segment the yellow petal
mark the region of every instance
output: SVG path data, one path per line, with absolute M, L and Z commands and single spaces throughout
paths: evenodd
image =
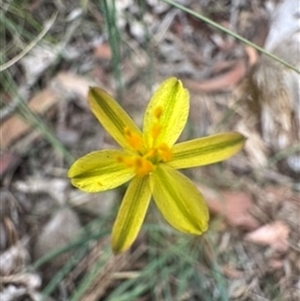
M 233 132 L 229 132 L 196 139 L 177 144 L 172 149 L 173 153 L 172 158 L 168 163 L 172 167 L 177 169 L 188 168 L 210 164 L 218 162 L 227 159 L 235 154 L 242 149 L 246 138 L 242 135 L 238 133 Z
M 145 217 L 149 204 L 151 196 L 150 184 L 149 177 L 140 177 L 136 176 L 131 182 L 122 201 L 116 220 L 113 227 L 112 234 L 112 248 L 115 253 L 119 253 L 127 250 L 132 244 L 136 238 L 138 234 Z
M 70 168 L 68 172 L 68 177 L 71 178 L 71 183 L 76 187 L 87 192 L 94 192 L 103 191 L 117 187 L 133 178 L 135 174 L 134 167 L 126 167 L 119 158 L 130 155 L 129 153 L 121 150 L 104 150 L 102 151 L 97 151 L 90 153 L 85 156 L 78 159 Z
M 176 229 L 182 232 L 194 234 L 198 234 L 198 235 L 207 230 L 209 217 L 208 209 L 202 195 L 189 179 L 174 169 L 162 164 L 157 167 L 157 169 L 151 174 L 151 184 L 154 200 L 157 206 L 166 220 Z
M 88 96 L 89 103 L 92 111 L 102 125 L 106 130 L 119 144 L 122 147 L 129 150 L 136 150 L 139 146 L 139 142 L 142 143 L 142 137 L 141 133 L 139 129 L 131 118 L 113 98 L 107 93 L 103 90 L 99 88 L 94 87 L 90 89 Z
M 175 78 L 169 78 L 161 84 L 157 91 L 154 94 L 149 103 L 145 114 L 143 127 L 144 141 L 148 148 L 162 144 L 160 143 L 166 143 L 170 148 L 174 144 L 180 135 L 186 123 L 189 110 L 189 95 L 187 90 L 183 88 L 181 81 L 180 81 Z

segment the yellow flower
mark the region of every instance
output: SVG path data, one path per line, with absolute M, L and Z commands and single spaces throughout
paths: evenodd
M 94 151 L 77 160 L 70 168 L 68 175 L 73 185 L 86 192 L 97 192 L 115 188 L 130 180 L 131 180 L 120 207 L 112 232 L 112 249 L 117 253 L 127 250 L 132 244 L 136 238 L 143 222 L 152 196 L 157 207 L 169 224 L 181 232 L 199 235 L 207 230 L 209 217 L 208 209 L 202 195 L 188 178 L 176 170 L 205 165 L 218 162 L 228 158 L 238 152 L 243 146 L 245 139 L 240 133 L 224 133 L 175 144 L 187 121 L 189 109 L 189 95 L 187 90 L 183 88 L 182 84 L 177 78 L 169 78 L 160 86 L 151 99 L 145 112 L 142 132 L 128 115 L 112 97 L 100 88 L 91 88 L 88 97 L 89 103 L 93 113 L 106 130 L 123 149 Z

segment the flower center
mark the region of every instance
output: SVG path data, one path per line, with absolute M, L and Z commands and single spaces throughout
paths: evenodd
M 145 149 L 142 138 L 141 136 L 131 131 L 129 128 L 125 127 L 124 130 L 124 134 L 130 146 L 135 150 L 136 150 L 136 154 L 132 155 L 118 157 L 118 161 L 122 163 L 127 167 L 134 167 L 137 175 L 140 176 L 144 176 L 148 174 L 154 170 L 156 165 L 162 162 L 166 162 L 170 160 L 172 156 L 172 150 L 165 143 L 161 143 L 158 145 L 151 144 L 154 145 L 148 149 Z M 162 127 L 160 122 L 163 112 L 163 108 L 159 106 L 154 109 L 153 114 L 154 123 L 151 129 L 151 136 L 153 141 L 155 141 L 159 135 L 161 131 Z
M 172 155 L 172 151 L 166 144 L 162 144 L 159 146 L 151 149 L 143 155 L 120 156 L 118 157 L 118 161 L 122 163 L 127 167 L 134 167 L 135 171 L 138 176 L 145 176 L 147 175 L 154 170 L 156 165 L 162 162 L 166 162 L 171 159 Z

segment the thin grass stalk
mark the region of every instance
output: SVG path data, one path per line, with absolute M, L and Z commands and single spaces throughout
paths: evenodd
M 105 264 L 113 255 L 111 251 L 110 246 L 107 247 L 109 248 L 104 249 L 103 252 L 96 263 L 95 264 L 90 271 L 82 280 L 78 286 L 76 291 L 74 293 L 69 299 L 68 297 L 68 301 L 76 301 L 81 300 L 82 297 L 97 276 L 101 271 L 101 268 L 106 265 Z
M 84 255 L 85 254 L 87 249 L 87 245 L 84 245 L 86 246 L 80 248 L 67 262 L 52 278 L 50 282 L 48 283 L 44 289 L 42 294 L 43 294 L 41 301 L 47 300 L 47 297 L 51 295 L 51 294 L 59 285 L 64 280 L 65 276 L 69 274 L 70 272 Z
M 171 0 L 160 0 L 179 9 L 189 14 L 219 30 L 227 34 L 241 42 L 247 45 L 252 47 L 261 53 L 269 57 L 283 65 L 299 74 L 300 74 L 300 70 L 291 65 L 277 56 L 271 53 L 260 47 L 248 40 L 228 29 L 219 24 L 204 16 L 182 5 Z
M 100 0 L 100 6 L 103 12 L 103 15 L 105 22 L 108 34 L 108 39 L 112 54 L 112 64 L 113 72 L 117 87 L 117 100 L 122 103 L 123 91 L 122 77 L 121 68 L 121 38 L 119 30 L 117 23 L 117 13 L 115 5 L 115 1 L 107 0 Z
M 30 269 L 37 269 L 39 268 L 48 262 L 52 261 L 54 259 L 62 254 L 77 248 L 88 243 L 90 241 L 95 239 L 99 239 L 109 234 L 111 230 L 105 229 L 104 230 L 97 232 L 99 233 L 94 233 L 86 236 L 86 235 L 83 236 L 78 239 L 73 241 L 66 245 L 62 247 L 58 248 L 42 257 L 35 262 L 31 265 Z
M 139 12 L 141 21 L 142 24 L 145 37 L 145 49 L 148 56 L 148 59 L 146 71 L 146 82 L 147 88 L 148 88 L 150 92 L 152 88 L 155 81 L 155 71 L 154 69 L 155 65 L 154 61 L 154 57 L 151 44 L 151 35 L 149 31 L 149 27 L 144 20 L 146 19 L 142 16 L 144 16 L 146 12 L 147 7 L 146 6 L 146 2 L 143 0 L 135 0 L 137 3 L 137 7 L 139 8 Z
M 170 257 L 171 252 L 170 249 L 164 253 L 156 260 L 150 262 L 141 272 L 140 276 L 136 278 L 130 279 L 124 282 L 117 287 L 104 301 L 129 301 L 128 296 L 131 288 L 135 289 L 138 288 L 138 290 L 135 290 L 136 296 L 140 296 L 140 294 L 146 292 L 148 288 L 153 287 L 156 280 L 153 276 L 154 272 L 161 266 L 167 263 Z
M 20 95 L 17 94 L 17 87 L 10 74 L 7 70 L 1 73 L 3 77 L 2 80 L 6 87 L 7 92 L 13 97 L 11 98 L 17 99 L 17 104 L 18 112 L 23 119 L 30 124 L 35 128 L 41 132 L 44 137 L 51 145 L 56 151 L 63 155 L 63 156 L 69 164 L 74 161 L 74 157 L 56 137 L 50 130 L 40 117 L 29 109 L 27 105 Z

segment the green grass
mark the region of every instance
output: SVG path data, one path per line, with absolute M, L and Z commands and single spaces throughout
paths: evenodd
M 103 0 L 99 0 L 99 4 L 103 12 L 103 16 L 105 21 L 106 28 L 108 35 L 108 39 L 109 43 L 112 53 L 112 60 L 111 60 L 114 77 L 117 85 L 117 100 L 122 103 L 123 93 L 123 89 L 121 67 L 122 62 L 121 57 L 121 43 L 122 45 L 121 36 L 117 23 L 116 9 L 115 5 L 115 1 Z
M 164 224 L 145 224 L 143 228 L 147 236 L 148 243 L 146 253 L 135 260 L 141 260 L 144 264 L 143 268 L 137 271 L 138 276 L 119 282 L 117 286 L 106 296 L 104 300 L 109 301 L 133 301 L 146 294 L 151 296 L 151 300 L 182 300 L 183 296 L 188 293 L 192 296 L 199 296 L 205 300 L 211 300 L 222 301 L 229 300 L 226 291 L 226 279 L 222 276 L 218 262 L 218 257 L 214 258 L 213 266 L 205 260 L 206 255 L 203 246 L 212 243 L 208 238 L 210 234 L 206 234 L 206 238 L 194 238 L 174 231 Z M 44 298 L 52 294 L 78 263 L 87 253 L 90 243 L 96 240 L 104 240 L 109 233 L 111 226 L 109 222 L 112 216 L 107 217 L 95 220 L 91 222 L 82 229 L 82 236 L 73 242 L 48 254 L 31 265 L 30 270 L 35 270 L 49 263 L 62 254 L 68 252 L 73 252 L 69 260 L 52 277 L 51 281 L 47 283 L 43 291 Z M 115 257 L 111 252 L 109 242 L 101 249 L 101 254 L 96 262 L 90 272 L 83 277 L 76 286 L 76 290 L 70 295 L 67 301 L 75 301 L 80 300 L 91 284 L 104 267 L 106 262 Z M 212 296 L 211 288 L 212 284 L 215 288 Z M 210 245 L 211 250 L 217 247 Z M 102 229 L 97 232 L 93 229 Z

